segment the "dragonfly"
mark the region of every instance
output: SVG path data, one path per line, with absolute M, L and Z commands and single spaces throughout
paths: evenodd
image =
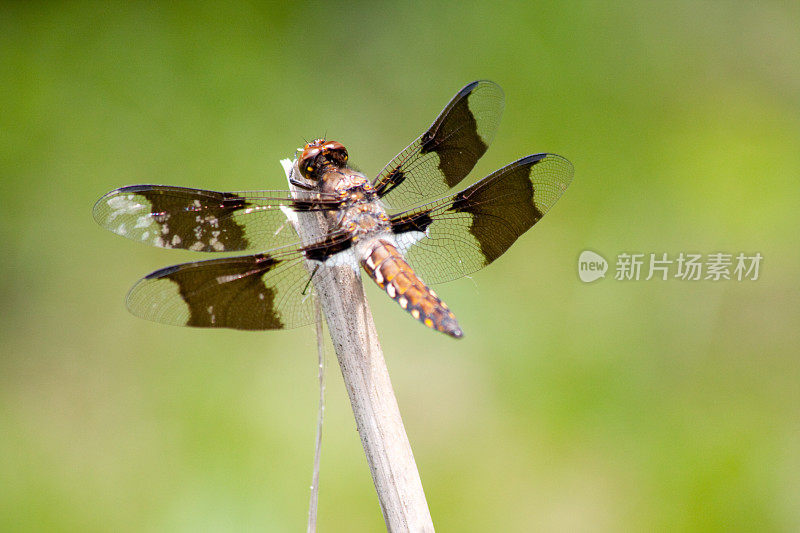
M 495 82 L 483 80 L 467 84 L 451 99 L 428 129 L 401 151 L 372 179 L 350 166 L 349 154 L 343 143 L 317 138 L 297 150 L 296 163 L 288 179 L 298 192 L 271 190 L 223 192 L 167 185 L 131 185 L 112 190 L 97 201 L 92 212 L 99 225 L 123 237 L 157 247 L 211 253 L 251 251 L 256 253 L 189 262 L 159 269 L 138 281 L 127 295 L 127 308 L 138 317 L 169 325 L 246 330 L 270 330 L 299 327 L 317 320 L 309 293 L 314 279 L 325 280 L 340 266 L 361 269 L 407 313 L 431 329 L 459 338 L 464 335 L 453 312 L 429 286 L 467 276 L 493 262 L 548 212 L 570 184 L 575 170 L 566 158 L 550 153 L 528 154 L 454 193 L 494 139 L 504 107 L 504 92 Z M 290 221 L 312 214 L 324 217 L 328 231 L 314 242 L 302 242 Z

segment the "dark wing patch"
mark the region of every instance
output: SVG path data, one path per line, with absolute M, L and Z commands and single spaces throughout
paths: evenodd
M 127 307 L 134 315 L 153 321 L 172 325 L 250 330 L 288 329 L 312 323 L 315 319 L 313 308 L 310 304 L 310 269 L 319 280 L 333 274 L 333 270 L 324 266 L 316 270 L 316 264 L 306 260 L 317 258 L 324 260 L 349 247 L 349 239 L 343 235 L 337 238 L 330 237 L 303 249 L 272 254 L 268 253 L 185 263 L 155 271 L 138 282 L 128 294 Z
M 390 161 L 373 182 L 376 191 L 392 208 L 403 208 L 437 197 L 458 184 L 467 176 L 494 138 L 504 107 L 504 96 L 501 88 L 493 82 L 483 80 L 470 83 L 458 92 L 439 115 L 430 128 Z
M 285 270 L 286 263 L 265 254 L 251 256 L 187 263 L 159 270 L 147 276 L 134 286 L 128 296 L 127 302 L 129 310 L 134 314 L 143 318 L 168 324 L 201 327 L 223 327 L 248 330 L 281 329 L 284 325 L 276 305 L 277 288 L 268 281 L 282 280 L 280 266 Z
M 406 251 L 408 262 L 427 283 L 441 283 L 467 275 L 487 265 L 499 257 L 523 234 L 541 219 L 569 186 L 573 175 L 573 167 L 569 161 L 555 154 L 539 154 L 528 156 L 506 166 L 458 193 L 408 212 L 396 215 L 391 220 L 392 227 L 401 248 Z
M 319 241 L 303 247 L 304 254 L 307 259 L 322 262 L 326 261 L 336 254 L 349 250 L 353 244 L 352 239 L 352 235 L 342 231 L 337 231 L 329 234 Z
M 106 229 L 133 240 L 164 248 L 175 248 L 206 252 L 221 252 L 275 248 L 298 240 L 298 236 L 287 220 L 285 210 L 298 212 L 337 209 L 342 203 L 331 198 L 296 200 L 286 191 L 261 191 L 221 192 L 163 185 L 135 185 L 114 190 L 105 195 L 95 204 L 93 212 L 95 220 Z

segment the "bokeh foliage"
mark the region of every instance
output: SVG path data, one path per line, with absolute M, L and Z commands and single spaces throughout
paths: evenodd
M 800 530 L 800 362 L 798 358 L 800 115 L 800 8 L 791 2 L 547 3 L 331 3 L 151 4 L 73 3 L 4 3 L 0 9 L 0 200 L 2 204 L 0 408 L 0 530 L 101 531 L 297 531 L 304 527 L 316 416 L 316 361 L 312 329 L 260 334 L 173 328 L 136 320 L 123 309 L 126 288 L 148 271 L 197 256 L 139 246 L 95 227 L 89 212 L 96 197 L 124 183 L 164 183 L 225 190 L 284 187 L 279 161 L 307 139 L 325 134 L 348 145 L 353 160 L 370 175 L 427 126 L 451 95 L 470 79 L 487 78 L 502 84 L 508 98 L 504 122 L 475 176 L 529 153 L 552 150 L 576 164 L 576 181 L 546 219 L 486 271 L 436 289 L 456 312 L 467 337 L 458 342 L 420 327 L 375 289 L 367 288 L 436 525 L 442 531 Z M 335 360 L 332 355 L 321 481 L 321 531 L 376 531 L 384 527 Z M 757 282 L 601 281 L 585 286 L 576 277 L 576 256 L 588 248 L 612 258 L 619 252 L 759 252 L 766 258 Z

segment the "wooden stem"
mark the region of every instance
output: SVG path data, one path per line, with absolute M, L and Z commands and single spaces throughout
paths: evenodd
M 415 461 L 402 421 L 371 313 L 364 295 L 360 274 L 347 266 L 332 267 L 335 275 L 315 277 L 314 286 L 325 316 L 354 414 L 357 427 L 370 469 L 388 532 L 433 532 L 434 528 Z M 327 223 L 322 216 L 309 213 L 297 218 L 296 227 L 303 242 L 313 242 L 328 232 Z M 290 172 L 297 172 L 295 164 L 288 160 L 282 160 L 288 178 Z M 291 186 L 294 195 L 303 195 L 302 191 Z

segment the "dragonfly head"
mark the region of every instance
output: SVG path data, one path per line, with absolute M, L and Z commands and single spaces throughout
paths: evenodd
M 336 141 L 327 141 L 323 139 L 316 139 L 305 145 L 298 159 L 298 167 L 302 175 L 307 179 L 314 181 L 318 179 L 323 169 L 328 166 L 333 166 L 337 168 L 341 168 L 345 166 L 348 158 L 347 150 L 342 144 Z

